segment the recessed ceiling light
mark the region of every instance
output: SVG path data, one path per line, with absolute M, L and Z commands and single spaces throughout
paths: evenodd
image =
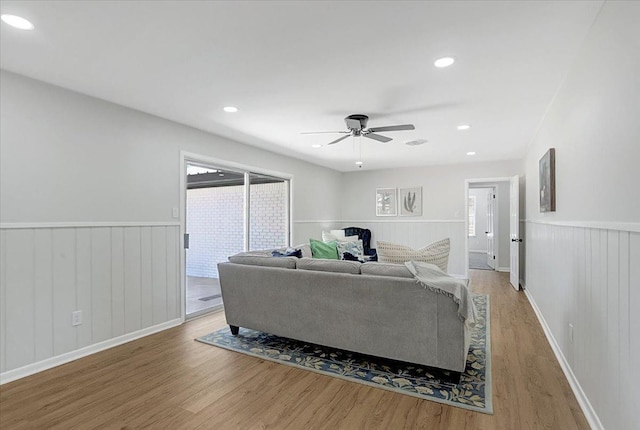
M 426 139 L 417 139 L 419 140 L 415 140 L 404 143 L 409 146 L 416 146 L 424 144 L 428 142 Z
M 224 177 L 225 176 L 224 173 L 219 173 L 218 176 L 220 177 Z
M 238 112 L 238 108 L 233 106 L 226 106 L 228 107 L 224 107 L 223 109 L 225 112 L 232 113 Z
M 363 165 L 363 162 L 361 161 L 356 161 L 355 164 L 359 166 Z
M 318 144 L 314 144 L 310 146 L 313 148 L 319 148 L 323 146 L 319 144 Z
M 30 30 L 34 29 L 34 25 L 29 21 L 21 17 L 14 15 L 6 14 L 0 15 L 0 19 L 9 25 L 16 28 L 24 30 Z
M 442 68 L 447 67 L 451 65 L 455 62 L 455 59 L 451 57 L 445 57 L 437 59 L 434 63 L 434 65 L 439 68 Z
M 470 129 L 471 126 L 467 124 L 460 124 L 462 125 L 458 125 L 457 128 L 459 130 L 466 130 Z
M 468 152 L 465 154 L 469 156 L 476 155 L 476 152 L 470 151 L 472 152 Z

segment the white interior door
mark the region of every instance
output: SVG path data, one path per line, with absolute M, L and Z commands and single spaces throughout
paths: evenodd
M 516 175 L 510 179 L 510 263 L 510 282 L 515 290 L 519 290 L 519 248 L 522 241 L 519 236 L 519 177 Z
M 493 269 L 495 269 L 496 260 L 495 257 L 495 245 L 494 238 L 495 234 L 494 223 L 495 210 L 494 197 L 494 190 L 489 190 L 491 191 L 487 194 L 486 211 L 487 209 L 486 228 L 485 232 L 487 239 L 487 264 Z

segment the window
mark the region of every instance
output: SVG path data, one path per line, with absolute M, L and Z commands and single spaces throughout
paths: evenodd
M 476 196 L 468 196 L 468 208 L 469 218 L 468 223 L 469 225 L 468 236 L 472 237 L 476 237 Z

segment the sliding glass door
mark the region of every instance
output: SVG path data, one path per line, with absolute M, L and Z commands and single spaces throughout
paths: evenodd
M 185 236 L 186 315 L 192 317 L 221 308 L 223 304 L 218 279 L 217 264 L 228 260 L 228 256 L 244 251 L 288 246 L 290 234 L 290 179 L 253 172 L 241 168 L 195 162 L 186 162 L 186 210 Z

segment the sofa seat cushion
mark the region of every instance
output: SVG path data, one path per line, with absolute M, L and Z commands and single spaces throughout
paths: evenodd
M 291 269 L 295 269 L 297 257 L 274 257 L 270 255 L 261 255 L 256 253 L 248 252 L 234 255 L 229 257 L 229 261 L 233 263 L 238 264 L 273 267 Z
M 356 261 L 336 260 L 309 258 L 296 259 L 296 266 L 298 270 L 303 270 L 320 271 L 341 273 L 354 274 L 360 274 L 360 268 L 362 263 Z
M 442 271 L 447 272 L 448 260 L 450 249 L 450 238 L 446 238 L 427 245 L 417 250 L 404 245 L 400 245 L 382 241 L 377 241 L 377 245 L 378 261 L 385 263 L 392 263 L 401 264 L 408 261 L 415 261 L 431 263 L 439 267 Z
M 395 277 L 410 278 L 414 278 L 413 274 L 408 269 L 404 264 L 398 264 L 375 262 L 366 262 L 360 267 L 361 274 L 365 275 L 384 276 Z

